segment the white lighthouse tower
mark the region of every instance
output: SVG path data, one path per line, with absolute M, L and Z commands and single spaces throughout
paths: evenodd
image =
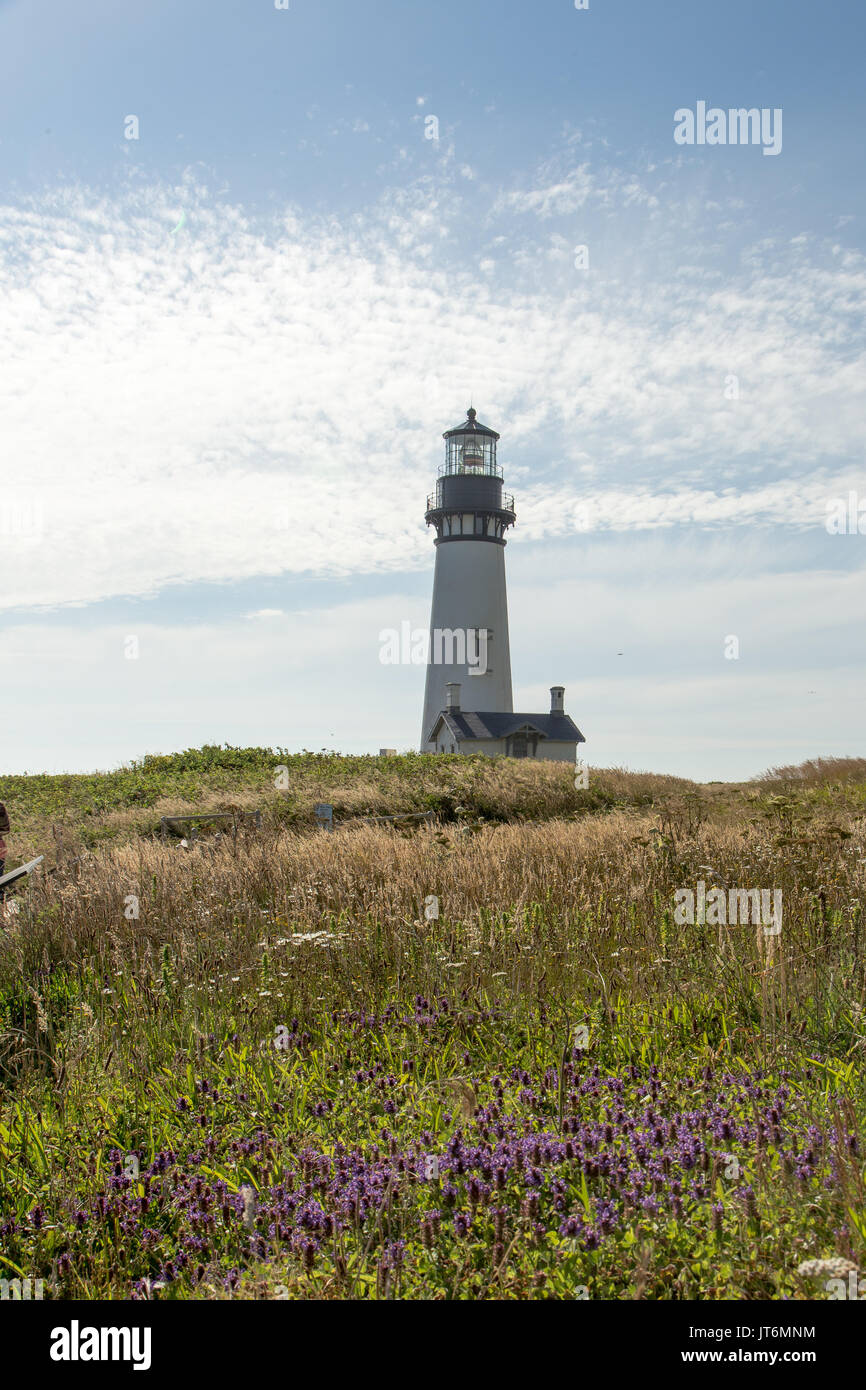
M 428 497 L 426 520 L 437 532 L 429 650 L 420 750 L 435 751 L 436 743 L 431 737 L 439 712 L 454 705 L 466 711 L 513 712 L 505 568 L 505 532 L 516 522 L 512 496 L 503 492 L 502 470 L 497 461 L 498 433 L 477 421 L 476 411 L 470 407 L 465 423 L 445 433 L 446 453 L 433 496 Z
M 475 409 L 470 408 L 465 423 L 445 433 L 446 454 L 433 495 L 427 498 L 426 522 L 437 531 L 430 637 L 421 740 L 421 752 L 532 758 L 574 762 L 584 737 L 564 709 L 564 686 L 550 686 L 550 708 L 542 714 L 513 711 L 504 553 L 506 532 L 515 522 L 513 497 L 503 492 L 502 472 L 496 457 L 499 434 L 477 421 Z

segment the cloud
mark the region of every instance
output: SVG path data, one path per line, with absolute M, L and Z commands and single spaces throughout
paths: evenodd
M 563 179 L 534 188 L 510 191 L 501 195 L 496 204 L 496 212 L 507 210 L 519 213 L 532 213 L 543 219 L 556 215 L 566 215 L 579 211 L 597 190 L 598 186 L 590 172 L 588 164 L 583 164 Z
M 384 195 L 365 211 L 322 218 L 287 207 L 270 219 L 219 203 L 196 181 L 102 196 L 74 186 L 0 207 L 0 294 L 4 306 L 6 366 L 0 382 L 6 456 L 14 465 L 0 507 L 0 606 L 26 608 L 152 594 L 172 585 L 294 573 L 333 575 L 392 573 L 430 563 L 422 506 L 438 466 L 441 431 L 459 420 L 471 391 L 483 417 L 503 430 L 502 454 L 528 536 L 562 535 L 585 504 L 593 527 L 623 529 L 763 520 L 776 526 L 821 524 L 822 505 L 856 477 L 864 430 L 862 314 L 866 277 L 862 258 L 850 251 L 773 240 L 744 248 L 741 264 L 720 288 L 701 257 L 699 227 L 692 225 L 693 276 L 603 261 L 591 238 L 591 271 L 576 271 L 516 221 L 527 211 L 539 225 L 589 199 L 599 209 L 634 205 L 652 222 L 654 193 L 629 174 L 610 178 L 583 165 L 564 178 L 515 193 L 466 182 L 456 166 Z M 464 239 L 484 207 L 486 245 L 500 238 L 495 266 Z M 690 268 L 681 247 L 676 267 Z
M 638 535 L 624 548 L 613 535 L 594 535 L 581 542 L 579 560 L 565 540 L 507 549 L 515 709 L 544 711 L 554 682 L 566 685 L 566 706 L 586 736 L 590 766 L 628 765 L 723 779 L 751 776 L 770 763 L 862 750 L 862 640 L 851 628 L 866 603 L 866 571 L 793 571 L 797 546 L 772 570 L 760 535 Z M 141 754 L 216 742 L 368 752 L 381 747 L 414 748 L 420 735 L 424 668 L 381 664 L 381 630 L 426 626 L 429 595 L 412 591 L 395 575 L 383 592 L 253 621 L 227 617 L 184 623 L 171 620 L 165 608 L 130 610 L 121 623 L 88 613 L 74 628 L 65 613 L 7 622 L 3 639 L 4 699 L 15 712 L 15 738 L 4 754 L 4 770 L 81 769 L 110 765 Z M 725 659 L 725 638 L 733 632 L 740 640 L 739 659 Z M 127 659 L 129 635 L 138 637 L 138 659 Z
M 786 480 L 741 492 L 732 488 L 722 491 L 688 489 L 667 493 L 588 488 L 579 499 L 572 490 L 558 491 L 545 488 L 531 492 L 521 509 L 521 533 L 531 539 L 597 531 L 627 532 L 679 527 L 708 529 L 723 526 L 755 525 L 827 530 L 828 507 L 838 501 L 844 503 L 848 513 L 855 515 L 847 500 L 852 490 L 866 503 L 866 473 L 862 470 L 828 477 Z

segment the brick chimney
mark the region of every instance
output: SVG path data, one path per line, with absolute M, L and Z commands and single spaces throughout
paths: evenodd
M 550 714 L 564 714 L 564 687 L 560 686 L 554 686 L 550 688 L 551 701 Z
M 449 711 L 460 712 L 460 697 L 461 687 L 460 683 L 451 682 L 446 685 L 446 707 Z

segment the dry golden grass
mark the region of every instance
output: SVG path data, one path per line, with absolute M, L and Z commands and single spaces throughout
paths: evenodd
M 417 988 L 495 990 L 498 977 L 517 990 L 547 988 L 559 996 L 592 991 L 646 1000 L 662 989 L 683 994 L 715 985 L 745 999 L 767 964 L 760 931 L 672 925 L 673 892 L 703 879 L 710 885 L 782 889 L 785 929 L 773 961 L 787 981 L 786 1007 L 823 995 L 850 1008 L 865 1004 L 860 906 L 866 893 L 864 819 L 817 813 L 805 838 L 792 839 L 783 823 L 692 819 L 692 804 L 672 802 L 665 817 L 639 809 L 534 824 L 428 826 L 403 834 L 379 825 L 350 824 L 330 834 L 279 829 L 183 847 L 144 839 L 87 853 L 68 882 L 60 874 L 34 883 L 15 928 L 0 945 L 0 978 L 32 978 L 34 970 L 95 963 L 106 976 L 131 969 L 138 981 L 157 981 L 166 947 L 178 975 L 236 995 L 261 969 L 263 951 L 273 957 L 297 1001 L 340 997 L 361 977 L 368 1001 L 406 970 L 415 971 Z M 245 1006 L 267 1015 L 268 1003 L 252 994 Z M 425 900 L 438 899 L 438 919 L 425 919 Z M 126 917 L 133 894 L 139 916 Z M 327 932 L 331 939 L 294 940 Z
M 574 791 L 574 768 L 569 764 L 523 760 L 410 755 L 395 759 L 320 757 L 289 759 L 288 789 L 275 790 L 274 778 L 278 757 L 238 771 L 149 778 L 126 773 L 76 778 L 19 778 L 0 781 L 0 800 L 6 801 L 12 823 L 10 850 L 16 863 L 43 854 L 48 868 L 101 843 L 130 842 L 159 835 L 161 817 L 259 810 L 269 827 L 313 828 L 315 803 L 332 803 L 337 823 L 369 817 L 433 812 L 439 820 L 533 821 L 581 815 L 619 807 L 648 806 L 668 798 L 698 793 L 698 785 L 685 779 L 622 769 L 591 769 L 589 791 Z
M 818 757 L 799 764 L 774 767 L 764 772 L 756 781 L 763 783 L 792 783 L 798 785 L 825 785 L 830 783 L 849 782 L 861 783 L 866 781 L 866 758 L 854 757 Z

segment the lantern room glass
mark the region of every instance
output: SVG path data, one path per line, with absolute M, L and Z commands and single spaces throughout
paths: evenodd
M 443 472 L 447 474 L 460 474 L 465 473 L 502 477 L 496 462 L 496 438 L 472 431 L 453 435 L 446 439 L 446 459 Z

